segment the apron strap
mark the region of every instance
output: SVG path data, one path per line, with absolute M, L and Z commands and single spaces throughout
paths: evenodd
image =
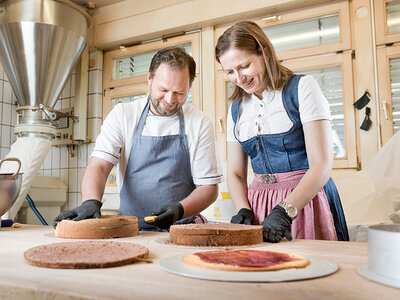
M 181 107 L 178 111 L 179 123 L 179 134 L 181 138 L 185 136 L 185 129 L 184 118 L 182 109 Z
M 150 103 L 150 96 L 149 94 L 147 101 L 147 102 L 141 114 L 136 131 L 134 136 L 134 140 L 138 137 L 142 135 L 143 130 L 146 118 L 149 111 Z

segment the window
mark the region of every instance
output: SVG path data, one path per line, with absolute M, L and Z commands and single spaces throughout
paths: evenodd
M 155 53 L 160 49 L 171 46 L 180 46 L 186 50 L 190 54 L 191 54 L 196 62 L 196 77 L 199 77 L 199 71 L 200 67 L 199 62 L 199 33 L 193 33 L 175 37 L 111 51 L 105 53 L 105 65 L 103 82 L 105 90 L 105 95 L 103 103 L 103 119 L 116 104 L 123 102 L 130 102 L 144 96 L 148 93 L 147 75 L 151 60 Z M 200 94 L 199 79 L 195 79 L 186 101 L 192 104 L 198 108 L 200 107 Z
M 276 51 L 279 52 L 302 48 L 312 47 L 327 44 L 340 42 L 339 18 L 337 13 L 332 15 L 323 16 L 300 21 L 274 26 L 262 28 L 274 46 Z
M 400 44 L 400 0 L 382 0 L 374 2 L 376 25 L 377 59 L 378 86 L 379 94 L 379 110 L 381 138 L 382 144 L 386 143 L 396 132 L 400 131 Z
M 261 27 L 270 39 L 281 60 L 320 54 L 329 52 L 340 51 L 351 48 L 350 38 L 350 34 L 349 30 L 342 30 L 350 27 L 349 9 L 348 3 L 345 1 L 300 11 L 296 11 L 274 16 L 267 17 L 255 22 Z
M 314 77 L 318 83 L 324 95 L 327 99 L 329 103 L 332 121 L 332 129 L 334 148 L 334 158 L 342 158 L 346 156 L 346 139 L 344 121 L 344 119 L 342 77 L 342 71 L 340 66 L 333 66 L 335 67 L 320 68 L 309 70 L 303 70 L 296 72 L 306 75 L 310 75 Z
M 396 134 L 400 129 L 400 56 L 389 60 L 390 72 L 390 76 L 391 102 L 392 124 L 393 134 Z
M 147 75 L 148 70 L 150 66 L 151 60 L 156 53 L 158 49 L 156 50 L 148 51 L 146 52 L 133 54 L 128 56 L 113 58 L 113 67 L 112 80 L 116 80 L 144 75 Z M 191 43 L 187 43 L 180 46 L 185 49 L 187 53 L 191 54 Z
M 376 43 L 379 45 L 397 42 L 400 41 L 400 0 L 380 0 L 378 1 L 374 1 L 375 15 L 376 24 L 375 28 L 376 32 Z
M 381 128 L 382 144 L 386 143 L 396 132 L 400 131 L 400 45 L 396 45 L 391 47 L 382 47 L 378 48 L 377 53 L 378 72 L 379 96 Z
M 334 158 L 333 168 L 353 168 L 357 167 L 356 139 L 355 124 L 355 115 L 353 105 L 353 84 L 351 51 L 340 54 L 332 54 L 329 56 L 324 56 L 285 61 L 283 64 L 298 74 L 312 75 L 316 80 L 329 103 L 332 120 L 332 134 L 334 154 Z

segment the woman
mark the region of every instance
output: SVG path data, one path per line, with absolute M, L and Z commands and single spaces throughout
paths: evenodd
M 227 158 L 228 170 L 228 190 L 238 212 L 232 219 L 231 223 L 262 224 L 264 231 L 264 241 L 278 242 L 284 237 L 289 240 L 293 238 L 337 240 L 348 240 L 347 226 L 339 196 L 335 185 L 330 176 L 333 158 L 333 149 L 329 105 L 313 77 L 296 75 L 290 70 L 280 64 L 272 45 L 260 27 L 252 22 L 244 21 L 236 24 L 226 30 L 218 40 L 216 48 L 216 59 L 222 66 L 228 77 L 236 86 L 230 99 L 234 101 L 229 111 L 228 120 L 228 154 Z M 247 166 L 249 156 L 255 176 L 251 184 L 247 188 Z

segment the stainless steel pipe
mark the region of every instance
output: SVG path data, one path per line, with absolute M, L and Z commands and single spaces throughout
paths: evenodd
M 90 17 L 82 7 L 69 0 L 0 0 L 0 62 L 3 66 L 18 101 L 20 116 L 15 127 L 15 132 L 18 136 L 17 141 L 13 144 L 7 157 L 18 157 L 22 164 L 22 169 L 24 174 L 19 194 L 13 205 L 6 213 L 8 219 L 14 219 L 30 188 L 31 184 L 48 152 L 51 148 L 51 138 L 55 133 L 55 129 L 50 122 L 50 118 L 43 113 L 42 105 L 46 108 L 53 108 L 86 45 L 86 33 L 90 23 Z

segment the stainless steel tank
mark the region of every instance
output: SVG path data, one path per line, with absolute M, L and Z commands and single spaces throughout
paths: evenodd
M 69 0 L 10 0 L 0 2 L 0 59 L 17 99 L 19 106 L 28 108 L 22 111 L 23 117 L 20 123 L 40 123 L 47 120 L 38 109 L 40 104 L 49 108 L 53 108 L 86 44 L 86 32 L 91 20 L 84 9 Z
M 55 129 L 51 123 L 49 109 L 53 108 L 86 45 L 86 35 L 90 22 L 90 17 L 82 7 L 69 0 L 0 0 L 0 62 L 3 66 L 17 99 L 18 105 L 17 110 L 19 114 L 15 128 L 17 139 L 6 157 L 17 157 L 22 163 L 21 169 L 24 174 L 19 194 L 13 205 L 7 213 L 7 218 L 14 219 L 30 188 L 31 184 L 48 152 L 51 148 L 51 139 L 55 133 Z M 0 218 L 4 209 L 9 206 L 9 199 L 0 198 Z M 6 181 L 0 180 L 0 185 L 6 185 Z

